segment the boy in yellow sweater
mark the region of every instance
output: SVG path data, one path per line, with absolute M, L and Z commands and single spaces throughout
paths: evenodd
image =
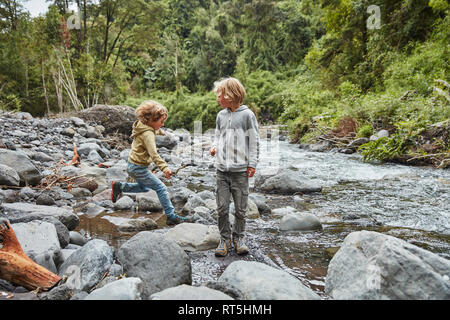
M 125 183 L 114 181 L 112 183 L 111 199 L 114 204 L 123 192 L 137 193 L 142 192 L 147 192 L 152 189 L 156 191 L 157 195 L 166 215 L 166 224 L 176 224 L 189 221 L 190 219 L 176 215 L 168 194 L 166 186 L 150 171 L 148 167 L 153 161 L 164 174 L 167 179 L 170 179 L 172 173 L 167 164 L 157 153 L 156 142 L 156 134 L 163 134 L 161 129 L 168 116 L 168 110 L 158 102 L 150 100 L 151 101 L 144 101 L 136 110 L 136 114 L 138 119 L 133 125 L 132 137 L 133 141 L 128 159 L 127 171 L 130 176 L 135 179 L 136 183 Z

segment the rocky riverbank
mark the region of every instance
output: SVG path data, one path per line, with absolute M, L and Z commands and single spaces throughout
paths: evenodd
M 118 299 L 125 300 L 154 299 L 247 299 L 319 299 L 323 298 L 292 275 L 281 269 L 250 243 L 251 254 L 242 258 L 232 254 L 217 280 L 193 284 L 192 277 L 196 259 L 208 255 L 220 240 L 216 224 L 213 165 L 208 155 L 211 138 L 209 133 L 196 138 L 185 130 L 166 130 L 166 136 L 157 138 L 158 150 L 172 169 L 183 168 L 170 180 L 166 180 L 157 170 L 156 174 L 167 184 L 172 201 L 180 214 L 193 216 L 196 222 L 167 227 L 156 193 L 126 194 L 114 205 L 109 198 L 111 180 L 127 181 L 128 177 L 125 169 L 129 146 L 128 133 L 134 120 L 131 108 L 100 106 L 70 117 L 50 119 L 37 119 L 25 113 L 2 113 L 0 123 L 0 186 L 0 217 L 9 220 L 26 254 L 35 261 L 64 279 L 49 292 L 35 293 L 0 279 L 0 299 L 44 299 L 57 300 L 80 299 Z M 350 234 L 330 263 L 326 286 L 328 298 L 349 299 L 450 299 L 449 260 L 395 238 L 375 232 Z M 271 194 L 290 195 L 300 201 L 321 192 L 322 186 L 314 181 L 306 181 L 300 172 L 285 168 L 271 173 L 259 173 L 254 179 L 248 214 L 250 223 L 263 217 L 276 220 L 280 231 L 312 232 L 322 229 L 321 221 L 314 215 L 291 207 L 269 208 L 267 198 Z M 128 239 L 115 246 L 108 242 L 76 231 L 82 219 L 100 216 L 130 235 Z M 120 212 L 140 213 L 138 219 Z M 401 279 L 413 279 L 407 287 Z M 408 264 L 416 266 L 404 269 L 397 266 Z M 78 153 L 81 161 L 74 164 L 73 160 Z M 360 273 L 352 271 L 355 265 L 359 265 Z M 354 289 L 356 281 L 360 286 L 359 291 Z M 387 261 L 380 257 L 391 256 Z

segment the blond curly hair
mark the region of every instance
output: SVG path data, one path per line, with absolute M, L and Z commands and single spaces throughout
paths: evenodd
M 156 101 L 151 100 L 147 100 L 147 101 L 142 102 L 140 106 L 136 109 L 136 115 L 139 120 L 144 123 L 146 123 L 149 121 L 153 122 L 157 121 L 163 117 L 167 118 L 168 114 L 168 109 L 160 103 Z

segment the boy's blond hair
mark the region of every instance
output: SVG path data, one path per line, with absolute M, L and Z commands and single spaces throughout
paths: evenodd
M 218 95 L 223 94 L 225 99 L 232 101 L 236 103 L 242 104 L 246 96 L 246 92 L 244 87 L 238 79 L 230 77 L 214 82 L 214 92 Z
M 147 101 L 142 102 L 140 106 L 136 109 L 136 114 L 138 119 L 142 122 L 147 123 L 145 122 L 150 121 L 154 122 L 157 121 L 162 117 L 166 117 L 167 119 L 168 113 L 168 109 L 158 102 L 156 101 L 151 100 L 147 100 Z

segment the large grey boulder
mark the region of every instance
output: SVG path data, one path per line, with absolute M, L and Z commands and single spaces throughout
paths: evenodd
M 87 296 L 83 300 L 141 300 L 142 284 L 142 280 L 138 278 L 134 277 L 127 277 L 111 282 L 100 288 L 93 291 Z
M 183 284 L 175 287 L 169 288 L 151 295 L 151 300 L 214 300 L 234 300 L 233 298 L 220 291 L 212 289 L 205 287 L 199 287 L 187 285 Z
M 20 178 L 18 174 L 14 169 L 9 166 L 2 164 L 0 164 L 0 185 L 13 186 L 19 186 L 20 182 Z
M 117 260 L 122 266 L 125 273 L 130 277 L 139 277 L 143 282 L 143 286 L 142 299 L 147 300 L 152 294 L 168 288 L 183 284 L 192 284 L 190 259 L 181 247 L 174 241 L 161 234 L 157 234 L 150 231 L 142 231 L 131 238 L 120 247 L 117 254 Z
M 68 228 L 69 232 L 73 230 L 79 225 L 80 221 L 79 217 L 74 213 L 72 209 L 66 207 L 62 208 L 53 206 L 41 205 L 36 205 L 28 203 L 22 203 L 17 202 L 13 203 L 5 203 L 1 204 L 3 212 L 3 216 L 7 218 L 11 223 L 28 222 L 32 220 L 44 220 L 49 217 L 53 217 L 57 219 Z
M 27 223 L 15 223 L 11 225 L 23 250 L 28 255 L 37 255 L 61 249 L 55 226 L 49 222 L 39 221 L 35 220 Z
M 235 287 L 243 293 L 248 300 L 317 300 L 321 298 L 309 288 L 305 286 L 297 279 L 286 272 L 269 266 L 265 264 L 253 261 L 235 261 L 228 266 L 217 281 L 225 282 Z
M 364 300 L 385 300 L 401 299 L 424 300 L 439 299 L 446 300 L 450 299 L 450 261 L 443 258 L 433 253 L 394 237 L 371 231 L 361 231 L 351 233 L 345 238 L 341 247 L 331 260 L 328 269 L 325 286 L 325 291 L 335 299 Z
M 257 174 L 255 181 L 255 190 L 265 193 L 280 194 L 291 195 L 297 193 L 306 193 L 321 192 L 322 188 L 318 183 L 310 180 L 305 179 L 299 172 L 290 170 L 291 169 L 285 169 L 274 175 L 267 175 Z
M 133 124 L 136 120 L 135 109 L 127 106 L 94 105 L 93 107 L 83 110 L 79 112 L 78 117 L 86 121 L 90 121 L 102 125 L 105 129 L 104 134 L 109 135 L 107 134 L 119 133 L 124 134 L 128 136 L 131 135 L 132 127 Z
M 167 237 L 173 240 L 182 248 L 187 251 L 201 251 L 216 248 L 220 240 L 220 234 L 217 225 L 207 225 L 196 223 L 182 223 L 170 229 L 166 234 Z
M 20 185 L 38 185 L 41 181 L 42 177 L 40 172 L 25 153 L 21 151 L 17 151 L 6 149 L 0 149 L 0 164 L 8 166 L 12 168 L 16 171 L 20 178 Z
M 74 288 L 79 290 L 88 291 L 94 287 L 102 278 L 110 266 L 113 262 L 113 256 L 114 250 L 103 240 L 99 239 L 95 239 L 88 242 L 82 247 L 77 250 L 70 255 L 59 268 L 59 276 L 63 277 L 65 275 L 71 277 L 71 282 Z

